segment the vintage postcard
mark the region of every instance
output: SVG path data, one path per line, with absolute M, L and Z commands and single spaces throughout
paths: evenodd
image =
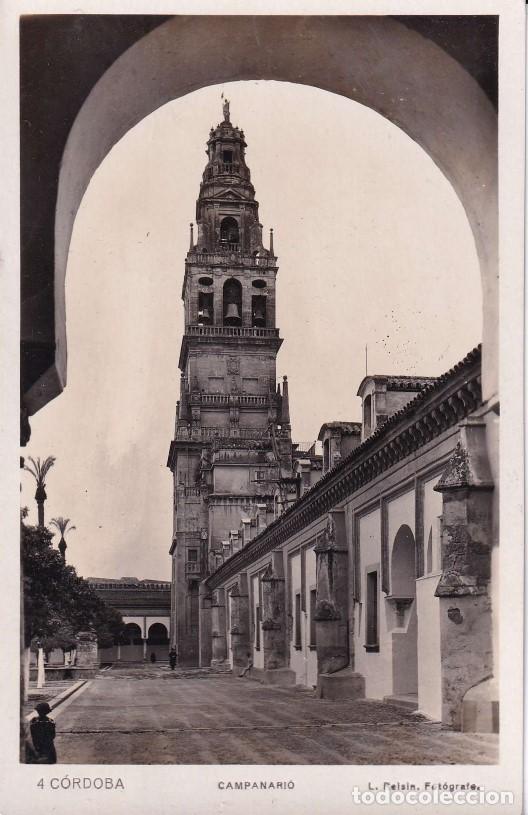
M 164 4 L 40 2 L 6 2 L 1 26 L 5 45 L 5 338 L 6 404 L 3 514 L 6 519 L 4 660 L 2 674 L 7 724 L 2 745 L 1 814 L 104 811 L 109 813 L 304 812 L 324 813 L 522 812 L 523 681 L 523 372 L 524 6 L 522 2 L 397 2 Z

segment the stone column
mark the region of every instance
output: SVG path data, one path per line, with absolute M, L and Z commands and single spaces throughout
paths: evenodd
M 77 643 L 76 648 L 76 668 L 84 668 L 83 675 L 88 671 L 95 673 L 99 666 L 97 638 L 93 631 L 81 631 L 76 636 Z
M 295 684 L 295 673 L 288 668 L 287 630 L 286 621 L 286 594 L 282 551 L 274 551 L 272 555 L 272 559 L 262 577 L 262 587 L 263 619 L 262 623 L 264 662 L 264 681 L 281 684 Z
M 143 639 L 143 660 L 146 661 L 147 659 L 147 639 L 145 636 Z
M 316 597 L 316 635 L 318 672 L 325 674 L 333 673 L 349 665 L 348 634 L 348 552 L 344 521 L 344 510 L 329 512 L 327 526 L 314 549 L 316 556 L 317 592 Z
M 247 573 L 241 573 L 238 578 L 238 581 L 231 591 L 231 611 L 230 630 L 232 647 L 233 659 L 232 665 L 233 671 L 238 673 L 241 669 L 246 668 L 251 654 L 251 648 L 249 640 L 249 603 Z
M 349 643 L 348 618 L 349 599 L 348 570 L 348 551 L 344 509 L 330 511 L 325 530 L 314 548 L 316 555 L 316 642 L 318 673 L 318 696 L 328 698 L 359 698 L 364 696 L 365 683 L 363 677 L 352 670 Z
M 442 493 L 443 501 L 441 528 L 441 554 L 442 574 L 435 593 L 440 599 L 440 632 L 442 691 L 442 722 L 458 729 L 464 727 L 464 695 L 478 684 L 479 711 L 472 702 L 471 722 L 466 728 L 474 730 L 489 729 L 489 722 L 496 721 L 498 714 L 498 693 L 492 678 L 493 669 L 491 603 L 489 592 L 491 573 L 492 526 L 492 499 L 493 483 L 486 453 L 485 423 L 470 417 L 460 425 L 460 439 L 435 489 Z M 488 723 L 483 728 L 480 723 L 484 720 Z
M 206 667 L 210 666 L 212 658 L 212 613 L 211 604 L 212 598 L 209 590 L 205 582 L 201 582 L 199 589 L 199 667 Z
M 227 657 L 226 628 L 225 593 L 225 589 L 217 589 L 213 591 L 211 606 L 212 620 L 212 656 L 211 665 L 216 665 L 224 663 Z

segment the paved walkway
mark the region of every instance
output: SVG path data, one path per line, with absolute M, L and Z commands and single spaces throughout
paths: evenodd
M 204 671 L 172 672 L 164 666 L 111 670 L 99 675 L 56 714 L 58 759 L 61 763 L 131 764 L 492 764 L 498 759 L 498 740 L 496 736 L 463 734 L 442 730 L 439 725 L 385 704 L 373 701 L 339 702 L 314 698 L 313 691 L 264 687 L 255 681 Z
M 43 701 L 50 703 L 52 700 L 77 683 L 79 680 L 70 679 L 68 680 L 47 680 L 43 688 L 36 688 L 36 680 L 31 680 L 29 685 L 28 694 L 28 699 L 23 706 L 23 716 L 33 712 L 37 703 Z

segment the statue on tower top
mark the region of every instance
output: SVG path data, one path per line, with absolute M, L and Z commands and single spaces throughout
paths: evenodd
M 225 122 L 229 122 L 230 118 L 230 103 L 228 99 L 226 98 L 223 104 L 223 112 L 224 120 Z

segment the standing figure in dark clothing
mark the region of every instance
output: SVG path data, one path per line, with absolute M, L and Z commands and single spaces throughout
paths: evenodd
M 56 752 L 54 744 L 55 734 L 55 723 L 48 715 L 51 711 L 49 704 L 45 702 L 39 702 L 35 707 L 38 717 L 31 720 L 30 727 L 31 737 L 36 754 L 36 762 L 46 764 L 55 764 L 57 760 Z
M 173 646 L 169 652 L 169 656 L 170 668 L 174 671 L 175 669 L 177 657 L 177 653 L 174 647 Z

